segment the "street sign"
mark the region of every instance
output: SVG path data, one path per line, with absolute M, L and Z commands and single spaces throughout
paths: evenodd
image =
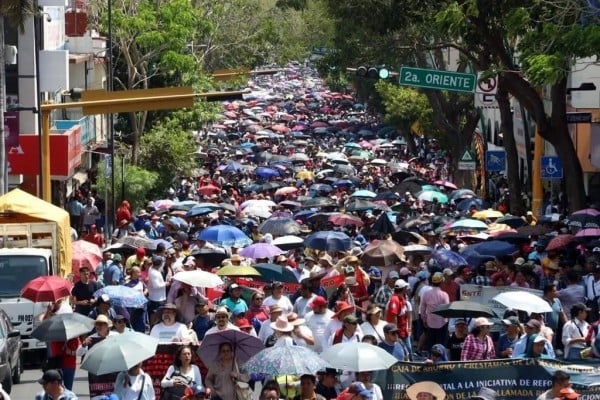
M 475 74 L 417 68 L 403 66 L 400 71 L 399 84 L 409 86 L 424 88 L 472 93 L 475 89 L 476 83 L 476 76 Z
M 466 148 L 458 163 L 458 169 L 461 170 L 475 170 L 476 168 L 476 164 L 475 159 L 472 153 L 467 149 Z
M 506 170 L 506 152 L 502 150 L 498 151 L 486 151 L 486 170 L 492 172 L 498 172 Z
M 582 123 L 591 123 L 592 121 L 592 114 L 588 112 L 568 112 L 566 115 L 566 122 L 569 123 L 573 124 Z
M 498 83 L 497 76 L 494 76 L 483 79 L 482 78 L 483 73 L 478 73 L 477 78 L 477 86 L 474 92 L 489 95 L 495 95 L 497 92 Z
M 541 179 L 563 179 L 563 169 L 561 161 L 559 157 L 555 156 L 541 156 Z

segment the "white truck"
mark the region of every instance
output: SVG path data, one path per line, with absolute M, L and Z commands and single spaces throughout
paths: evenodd
M 0 223 L 0 306 L 9 316 L 15 329 L 20 330 L 22 341 L 22 349 L 26 352 L 45 349 L 45 343 L 31 337 L 31 333 L 38 323 L 35 317 L 44 312 L 48 303 L 34 303 L 20 296 L 21 289 L 30 280 L 43 275 L 59 275 L 57 263 L 58 255 L 57 224 L 53 222 L 30 222 L 28 223 Z

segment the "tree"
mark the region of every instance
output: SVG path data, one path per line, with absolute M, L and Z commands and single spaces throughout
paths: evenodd
M 6 87 L 4 48 L 5 43 L 4 38 L 4 27 L 5 19 L 7 19 L 9 24 L 18 27 L 23 33 L 25 20 L 35 13 L 35 8 L 32 0 L 3 0 L 0 3 L 0 195 L 4 194 L 7 188 L 7 165 L 4 130 L 4 114 L 6 110 L 6 95 L 5 91 Z

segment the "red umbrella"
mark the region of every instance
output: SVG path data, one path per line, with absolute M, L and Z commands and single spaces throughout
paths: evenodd
M 298 188 L 294 187 L 283 187 L 276 190 L 275 195 L 280 196 L 291 194 L 294 194 L 298 192 Z
M 562 234 L 556 236 L 550 240 L 545 250 L 548 251 L 559 249 L 564 247 L 570 243 L 574 238 L 574 235 L 570 234 Z
M 221 189 L 219 187 L 212 185 L 209 184 L 209 185 L 202 186 L 198 188 L 198 192 L 203 195 L 209 195 L 213 194 L 220 193 Z
M 342 226 L 353 225 L 360 227 L 364 225 L 364 222 L 358 217 L 352 215 L 344 214 L 336 214 L 338 215 L 333 215 L 329 217 L 329 221 L 338 226 Z
M 71 292 L 72 286 L 71 282 L 63 278 L 56 276 L 50 275 L 48 276 L 41 276 L 30 281 L 22 288 L 21 293 L 22 297 L 35 302 L 55 302 L 59 299 L 69 296 Z
M 455 184 L 449 181 L 442 180 L 438 180 L 432 183 L 435 185 L 440 186 L 442 186 L 450 189 L 457 190 L 458 188 Z
M 271 126 L 271 130 L 282 133 L 287 133 L 289 132 L 289 128 L 284 125 L 283 125 L 277 124 L 279 125 L 273 125 Z

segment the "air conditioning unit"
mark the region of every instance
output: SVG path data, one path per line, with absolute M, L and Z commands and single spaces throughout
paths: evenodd
M 17 55 L 18 51 L 16 46 L 9 45 L 5 45 L 4 48 L 4 56 L 5 64 L 8 65 L 13 65 L 17 64 Z

